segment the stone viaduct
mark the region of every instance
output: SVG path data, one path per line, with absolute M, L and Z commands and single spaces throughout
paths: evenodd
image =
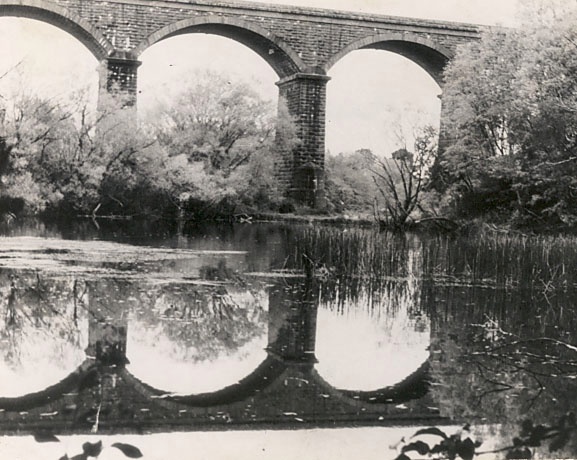
M 479 38 L 480 30 L 478 26 L 455 23 L 353 13 L 318 9 L 214 0 L 0 0 L 0 16 L 14 16 L 32 18 L 52 24 L 71 34 L 86 46 L 101 63 L 101 88 L 106 91 L 117 86 L 136 102 L 138 60 L 141 53 L 158 41 L 181 34 L 194 33 L 217 34 L 244 44 L 260 55 L 278 74 L 279 93 L 296 119 L 301 143 L 294 152 L 287 152 L 279 170 L 279 180 L 289 195 L 302 202 L 316 206 L 322 195 L 325 146 L 325 113 L 327 73 L 337 61 L 354 50 L 367 48 L 388 50 L 406 57 L 421 66 L 442 87 L 442 70 L 460 45 Z

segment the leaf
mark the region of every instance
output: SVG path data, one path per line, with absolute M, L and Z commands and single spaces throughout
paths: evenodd
M 401 454 L 394 459 L 396 460 L 411 460 L 410 457 L 409 457 L 403 453 Z
M 88 455 L 86 453 L 82 453 L 82 454 L 77 455 L 71 458 L 70 460 L 86 460 L 88 459 Z
M 539 425 L 534 427 L 530 433 L 529 439 L 527 440 L 526 445 L 532 447 L 538 447 L 541 445 L 541 441 L 545 439 L 545 437 L 550 433 L 550 429 L 543 425 Z
M 86 456 L 97 457 L 99 456 L 102 450 L 102 441 L 98 441 L 97 443 L 91 443 L 87 442 L 82 445 L 83 451 Z
M 552 452 L 561 449 L 565 446 L 569 439 L 569 432 L 565 431 L 563 431 L 555 438 L 554 438 L 549 447 L 549 451 Z
M 60 442 L 60 441 L 54 434 L 46 432 L 38 432 L 33 434 L 35 441 L 40 443 L 51 442 Z
M 143 456 L 143 455 L 140 450 L 136 447 L 132 445 L 123 443 L 115 443 L 111 445 L 119 450 L 124 453 L 124 455 L 130 458 L 139 458 Z
M 409 444 L 408 444 L 402 448 L 402 453 L 410 452 L 411 451 L 415 451 L 419 453 L 420 455 L 424 455 L 428 453 L 430 449 L 428 444 L 422 441 L 416 441 Z
M 465 440 L 457 443 L 456 448 L 456 453 L 464 460 L 472 460 L 475 455 L 475 446 L 473 442 L 470 438 L 466 438 Z
M 64 456 L 59 459 L 60 460 L 70 460 L 67 454 L 64 455 Z
M 447 439 L 447 434 L 438 428 L 434 427 L 428 427 L 430 428 L 420 429 L 412 436 L 415 437 L 419 435 L 434 435 L 442 437 L 443 439 Z
M 446 451 L 448 447 L 447 446 L 444 442 L 441 443 L 434 446 L 433 447 L 430 452 L 432 454 L 442 453 Z
M 524 449 L 515 449 L 507 453 L 506 458 L 507 460 L 518 459 L 530 459 L 532 458 L 532 454 L 531 450 L 527 448 L 522 448 Z

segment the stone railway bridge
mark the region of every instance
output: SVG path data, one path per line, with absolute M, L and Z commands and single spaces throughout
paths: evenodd
M 249 3 L 207 0 L 0 0 L 0 15 L 32 18 L 52 24 L 71 34 L 86 46 L 101 63 L 101 90 L 120 88 L 135 104 L 137 92 L 137 72 L 140 54 L 156 42 L 179 34 L 200 33 L 221 35 L 242 43 L 260 55 L 278 74 L 279 93 L 296 119 L 301 143 L 294 152 L 287 152 L 279 171 L 279 180 L 290 195 L 299 200 L 315 206 L 322 195 L 325 146 L 325 116 L 327 73 L 334 64 L 347 54 L 358 49 L 383 49 L 405 56 L 419 65 L 441 86 L 443 69 L 459 45 L 479 38 L 480 28 L 474 25 L 334 11 L 328 10 Z

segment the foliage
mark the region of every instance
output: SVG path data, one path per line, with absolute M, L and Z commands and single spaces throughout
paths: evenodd
M 437 131 L 431 125 L 423 128 L 415 138 L 413 154 L 404 149 L 397 150 L 391 159 L 380 159 L 373 156 L 370 170 L 373 174 L 373 179 L 381 196 L 383 197 L 390 222 L 393 227 L 400 228 L 404 227 L 415 210 L 420 208 L 423 193 L 427 187 L 430 179 L 430 169 L 436 156 L 438 139 Z
M 38 212 L 50 209 L 55 210 L 63 208 L 75 212 L 90 213 L 101 200 L 101 186 L 105 177 L 121 164 L 129 161 L 151 144 L 135 130 L 130 118 L 132 109 L 122 107 L 122 101 L 113 97 L 103 100 L 98 113 L 91 113 L 82 94 L 74 96 L 68 105 L 55 101 L 42 99 L 33 95 L 22 95 L 12 101 L 11 109 L 4 123 L 6 154 L 0 174 L 2 182 L 1 195 L 21 199 L 29 212 Z
M 71 457 L 66 454 L 59 459 L 61 460 L 86 460 L 89 458 L 98 458 L 104 449 L 102 441 L 95 442 L 97 443 L 85 442 L 82 446 L 82 453 Z M 143 457 L 142 451 L 136 447 L 130 444 L 117 442 L 110 445 L 124 454 L 127 458 L 139 458 Z M 38 443 L 51 442 L 61 442 L 55 435 L 51 433 L 39 432 L 34 434 L 34 438 Z
M 411 460 L 410 453 L 417 452 L 421 458 L 425 455 L 434 456 L 431 458 L 446 458 L 450 460 L 454 460 L 458 458 L 465 460 L 471 460 L 475 457 L 476 449 L 482 444 L 478 441 L 474 441 L 471 437 L 469 431 L 470 426 L 466 425 L 464 428 L 455 434 L 449 435 L 439 428 L 433 427 L 418 430 L 413 436 L 413 438 L 426 435 L 440 437 L 441 439 L 438 443 L 432 446 L 421 440 L 416 440 L 402 446 L 400 455 L 395 460 Z
M 233 214 L 237 204 L 273 206 L 280 201 L 283 191 L 279 189 L 275 180 L 275 166 L 282 154 L 292 150 L 298 141 L 294 122 L 281 100 L 278 109 L 260 97 L 245 83 L 232 83 L 224 76 L 208 74 L 196 79 L 191 86 L 186 87 L 174 103 L 157 108 L 158 112 L 139 128 L 136 123 L 134 109 L 119 92 L 100 96 L 98 111 L 92 111 L 82 94 L 72 95 L 68 102 L 48 100 L 29 94 L 13 95 L 0 134 L 3 140 L 0 150 L 0 201 L 9 203 L 14 200 L 22 202 L 27 212 L 62 211 L 67 213 L 95 215 L 100 214 L 128 216 L 138 215 L 201 218 L 211 215 L 210 209 Z
M 187 84 L 175 102 L 161 105 L 155 109 L 154 119 L 148 122 L 149 128 L 157 138 L 159 146 L 166 152 L 166 166 L 174 188 L 178 190 L 176 196 L 184 198 L 180 201 L 199 201 L 211 203 L 221 203 L 227 200 L 254 205 L 280 201 L 283 191 L 278 188 L 275 178 L 275 168 L 282 154 L 292 150 L 298 142 L 295 124 L 282 100 L 277 109 L 271 102 L 263 100 L 246 82 L 233 82 L 228 77 L 212 73 L 196 74 L 192 83 Z
M 326 162 L 325 166 L 326 170 L 326 184 L 325 184 L 327 200 L 336 212 L 351 211 L 370 211 L 373 205 L 373 201 L 378 192 L 372 180 L 371 174 L 369 170 L 369 164 L 371 155 L 369 151 L 362 149 L 350 154 L 346 154 L 342 153 L 334 156 L 327 154 Z
M 575 11 L 553 21 L 544 20 L 548 15 L 534 15 L 531 22 L 518 29 L 492 29 L 485 31 L 481 40 L 462 47 L 446 70 L 443 100 L 447 135 L 451 142 L 438 163 L 442 172 L 437 179 L 437 185 L 453 197 L 458 213 L 467 215 L 496 213 L 520 222 L 561 223 L 569 225 L 576 222 L 577 186 L 577 75 Z
M 544 424 L 534 425 L 533 421 L 528 419 L 522 422 L 519 435 L 513 438 L 510 445 L 489 451 L 478 451 L 483 442 L 474 440 L 470 433 L 470 426 L 466 424 L 464 428 L 451 436 L 437 426 L 418 430 L 412 437 L 418 439 L 405 444 L 401 448 L 401 452 L 395 460 L 410 460 L 413 452 L 417 452 L 420 458 L 427 454 L 429 458 L 454 460 L 458 458 L 465 460 L 471 460 L 476 456 L 481 456 L 489 454 L 505 453 L 505 459 L 533 459 L 537 449 L 544 443 L 549 441 L 548 448 L 549 453 L 557 452 L 563 448 L 577 431 L 577 425 L 574 413 L 568 413 L 560 417 L 557 422 L 550 425 Z M 418 438 L 423 436 L 434 436 L 441 439 L 437 443 L 432 445 Z

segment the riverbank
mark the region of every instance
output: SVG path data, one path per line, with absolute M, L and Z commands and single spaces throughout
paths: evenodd
M 427 217 L 398 226 L 384 218 L 379 218 L 366 211 L 357 211 L 341 213 L 333 213 L 319 212 L 309 207 L 288 212 L 265 212 L 248 209 L 233 213 L 213 215 L 206 218 L 148 216 L 144 215 L 71 215 L 60 213 L 44 213 L 37 215 L 16 214 L 11 212 L 0 213 L 0 224 L 13 225 L 17 220 L 38 219 L 50 222 L 58 222 L 76 220 L 98 223 L 109 222 L 156 222 L 163 226 L 179 228 L 211 223 L 253 223 L 280 222 L 310 224 L 349 226 L 367 228 L 374 227 L 382 230 L 420 232 L 436 232 L 474 235 L 487 232 L 492 233 L 518 235 L 577 235 L 577 227 L 568 225 L 546 225 L 541 222 L 527 223 L 522 226 L 515 226 L 510 223 L 481 218 L 469 219 L 455 219 L 440 217 Z

